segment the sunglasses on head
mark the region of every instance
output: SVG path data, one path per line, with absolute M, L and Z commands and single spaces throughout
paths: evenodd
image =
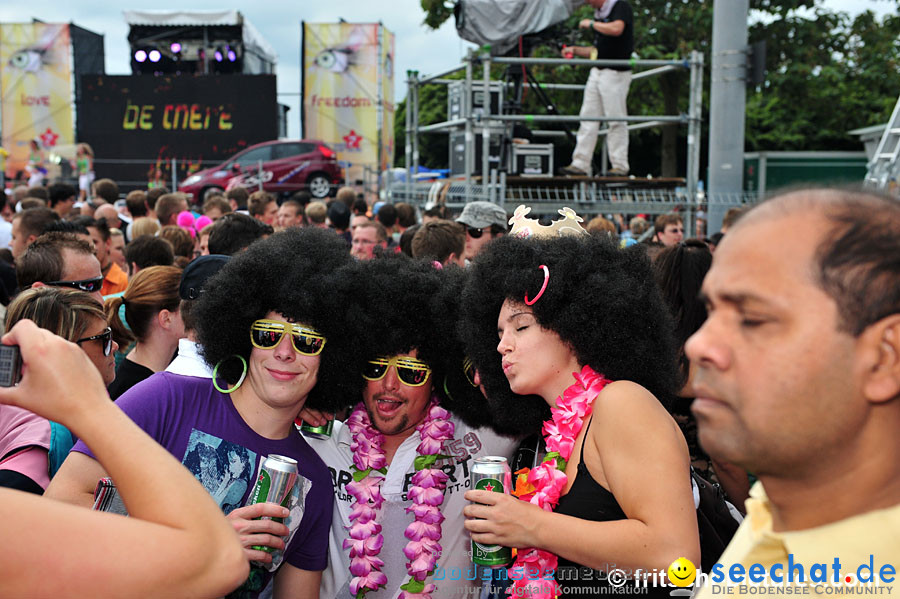
M 277 347 L 281 342 L 286 331 L 290 328 L 291 334 L 291 340 L 293 347 L 296 352 L 306 356 L 315 356 L 321 353 L 327 339 L 312 328 L 298 324 L 275 320 L 265 319 L 260 319 L 253 322 L 250 330 L 251 342 L 254 347 L 261 349 L 271 349 Z
M 103 283 L 103 276 L 95 278 L 70 281 L 56 281 L 44 283 L 48 286 L 74 288 L 85 292 L 92 293 L 100 291 Z
M 466 231 L 471 238 L 476 239 L 481 237 L 485 229 L 490 227 L 482 228 L 477 228 L 466 225 Z
M 404 385 L 415 387 L 424 385 L 427 381 L 432 369 L 424 362 L 408 356 L 395 356 L 391 358 L 381 357 L 368 361 L 363 370 L 363 377 L 370 381 L 378 381 L 384 378 L 391 366 L 395 367 L 399 379 Z
M 76 340 L 75 343 L 79 345 L 84 342 L 96 340 L 101 341 L 103 349 L 103 356 L 109 356 L 112 349 L 112 343 L 111 328 L 107 327 L 102 333 Z

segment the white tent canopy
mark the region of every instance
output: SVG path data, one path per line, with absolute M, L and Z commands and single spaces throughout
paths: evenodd
M 242 26 L 244 44 L 254 49 L 273 64 L 277 61 L 277 54 L 275 50 L 256 28 L 236 10 L 195 10 L 189 11 L 167 10 L 127 10 L 122 13 L 128 25 L 183 27 L 192 26 L 212 26 L 219 25 Z

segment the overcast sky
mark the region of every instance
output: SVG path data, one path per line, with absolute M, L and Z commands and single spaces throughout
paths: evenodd
M 419 0 L 393 0 L 386 2 L 367 0 L 343 0 L 243 3 L 203 0 L 156 0 L 150 5 L 121 5 L 116 9 L 107 0 L 43 0 L 32 9 L 27 2 L 4 0 L 0 6 L 0 23 L 27 22 L 34 18 L 49 22 L 71 22 L 105 36 L 106 70 L 108 74 L 130 74 L 130 53 L 127 41 L 128 27 L 121 13 L 122 8 L 185 9 L 238 9 L 267 38 L 278 54 L 277 71 L 279 102 L 289 105 L 289 137 L 299 137 L 300 39 L 300 22 L 337 22 L 340 17 L 351 22 L 381 22 L 396 35 L 395 82 L 395 97 L 398 102 L 405 96 L 405 72 L 411 68 L 423 74 L 434 73 L 459 65 L 468 45 L 457 36 L 452 18 L 439 31 L 430 31 L 422 24 L 423 14 Z M 870 8 L 881 14 L 897 8 L 894 0 L 826 0 L 827 7 L 854 13 Z

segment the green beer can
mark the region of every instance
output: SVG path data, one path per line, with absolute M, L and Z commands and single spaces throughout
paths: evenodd
M 330 438 L 332 434 L 334 419 L 329 419 L 326 425 L 320 426 L 313 426 L 304 422 L 300 428 L 301 433 L 305 436 L 321 439 Z
M 287 508 L 298 474 L 297 461 L 291 458 L 274 454 L 266 457 L 262 460 L 255 485 L 247 501 L 247 505 L 267 502 L 279 504 Z M 266 546 L 252 546 L 253 549 L 272 553 L 274 548 Z M 279 522 L 284 521 L 279 518 L 274 519 Z
M 471 488 L 475 490 L 482 490 L 500 493 L 510 494 L 511 484 L 511 472 L 506 457 L 490 456 L 475 459 L 471 472 Z M 498 545 L 483 545 L 472 541 L 472 560 L 476 565 L 491 567 L 499 567 L 507 565 L 512 559 L 511 548 Z

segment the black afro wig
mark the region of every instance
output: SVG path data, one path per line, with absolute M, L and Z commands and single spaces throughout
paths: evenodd
M 432 385 L 443 406 L 461 417 L 468 423 L 479 426 L 486 410 L 486 403 L 482 396 L 478 405 L 473 404 L 471 392 L 455 394 L 448 399 L 445 389 L 445 380 L 453 381 L 447 386 L 455 388 L 463 374 L 462 346 L 456 330 L 459 296 L 462 290 L 464 273 L 457 269 L 437 270 L 430 261 L 412 259 L 402 255 L 388 255 L 374 260 L 357 262 L 343 268 L 337 275 L 338 296 L 351 298 L 345 306 L 347 333 L 355 339 L 356 351 L 352 359 L 352 372 L 361 373 L 366 361 L 376 356 L 392 356 L 418 349 L 418 358 L 432 366 Z M 344 397 L 347 408 L 360 400 L 360 394 Z M 360 373 L 357 378 L 364 382 Z
M 548 266 L 550 275 L 546 290 L 532 308 L 538 324 L 555 332 L 572 347 L 578 361 L 613 380 L 629 380 L 644 386 L 666 405 L 676 389 L 678 374 L 672 322 L 653 277 L 649 262 L 644 253 L 618 249 L 607 237 L 583 235 L 544 239 L 522 239 L 507 235 L 491 243 L 474 260 L 463 295 L 460 332 L 468 354 L 475 363 L 487 392 L 498 432 L 509 434 L 539 433 L 542 421 L 550 417 L 549 405 L 539 396 L 520 396 L 512 393 L 501 367 L 501 357 L 498 352 L 497 321 L 501 306 L 507 298 L 522 303 L 526 293 L 531 298 L 538 294 L 545 278 L 540 265 Z
M 336 295 L 331 277 L 340 267 L 352 261 L 344 240 L 332 231 L 313 228 L 293 228 L 252 244 L 246 251 L 235 256 L 213 277 L 208 281 L 196 307 L 198 337 L 206 361 L 213 366 L 222 362 L 217 375 L 232 384 L 240 378 L 242 366 L 239 360 L 229 358 L 237 354 L 247 359 L 252 351 L 249 332 L 252 322 L 274 310 L 295 321 L 308 324 L 326 337 L 316 384 L 307 401 L 308 407 L 334 412 L 336 399 L 353 392 L 355 379 L 346 376 L 344 357 L 352 351 L 353 340 L 344 333 L 342 322 L 344 317 L 343 300 Z

